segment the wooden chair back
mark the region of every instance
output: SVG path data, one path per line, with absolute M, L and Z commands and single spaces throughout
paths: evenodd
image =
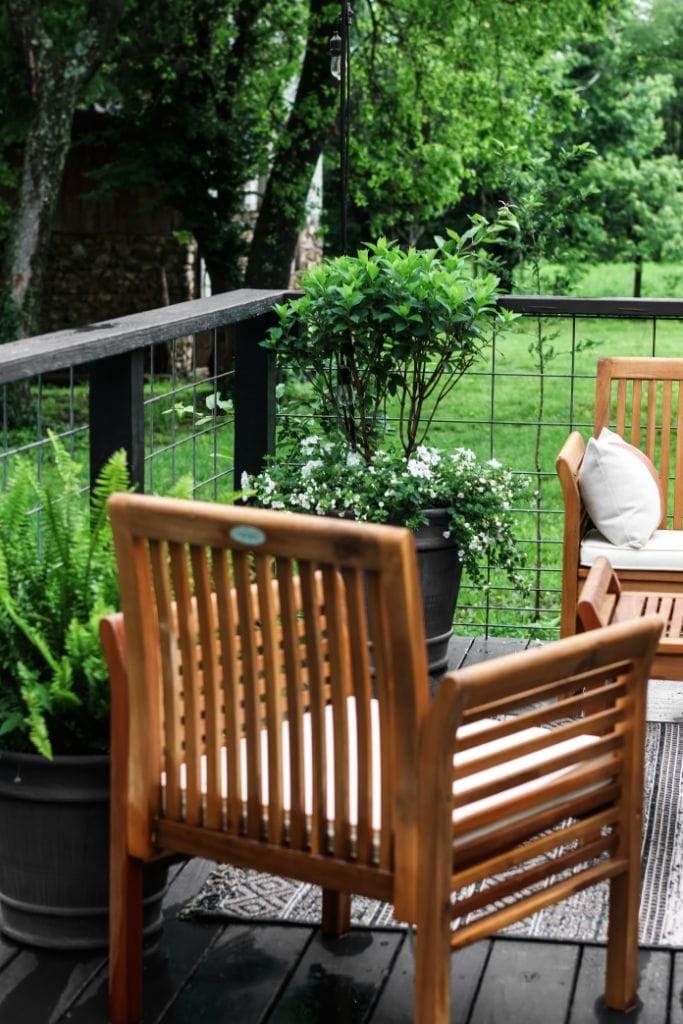
M 599 359 L 597 369 L 594 433 L 597 437 L 604 426 L 611 426 L 628 441 L 646 453 L 658 471 L 663 502 L 663 515 L 660 528 L 683 529 L 683 358 L 642 358 L 624 357 Z
M 265 845 L 270 851 L 302 851 L 397 873 L 414 886 L 417 854 L 416 767 L 419 729 L 428 704 L 428 682 L 419 581 L 412 534 L 407 530 L 232 506 L 117 494 L 109 502 L 119 569 L 127 648 L 128 770 L 126 802 L 129 855 L 145 859 L 153 854 L 155 845 L 194 852 L 201 849 L 201 834 Z M 373 747 L 372 715 L 379 716 L 380 751 Z M 357 769 L 349 769 L 349 743 L 357 754 Z M 374 842 L 373 819 L 379 819 L 379 843 Z M 380 794 L 380 808 L 373 807 L 373 791 Z M 306 775 L 305 757 L 312 757 L 312 770 Z
M 425 840 L 420 852 L 416 1001 L 423 1008 L 417 1023 L 448 1022 L 449 963 L 442 952 L 474 942 L 604 879 L 612 879 L 607 989 L 608 1005 L 624 1009 L 634 996 L 643 790 L 646 681 L 661 629 L 661 620 L 652 615 L 635 622 L 612 626 L 446 675 L 427 717 L 422 736 L 420 770 L 420 828 Z M 475 787 L 463 785 L 480 772 Z M 582 737 L 570 750 L 567 742 Z

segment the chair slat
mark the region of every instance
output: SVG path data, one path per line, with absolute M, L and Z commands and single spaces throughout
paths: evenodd
M 237 637 L 236 618 L 226 550 L 222 548 L 212 548 L 212 573 L 217 602 L 217 617 L 221 649 L 221 665 L 225 726 L 227 772 L 227 830 L 235 835 L 239 832 L 242 818 L 240 744 L 242 716 L 236 641 Z
M 394 767 L 393 724 L 391 717 L 391 702 L 393 698 L 391 691 L 391 661 L 387 610 L 378 574 L 371 572 L 366 574 L 369 623 L 375 673 L 375 685 L 379 705 L 381 765 L 381 826 L 379 856 L 380 868 L 390 868 L 392 861 L 392 839 L 394 810 L 392 797 L 393 789 L 392 783 Z
M 370 669 L 368 645 L 368 635 L 362 577 L 357 570 L 344 568 L 342 572 L 346 594 L 351 656 L 352 689 L 355 700 L 357 760 L 358 771 L 357 780 L 357 830 L 356 857 L 362 863 L 370 863 L 373 855 L 372 836 L 372 788 L 373 766 Z
M 149 544 L 150 559 L 156 600 L 162 673 L 164 730 L 164 754 L 166 777 L 165 816 L 180 821 L 182 811 L 181 782 L 180 775 L 182 759 L 182 725 L 180 717 L 180 682 L 177 640 L 172 604 L 172 598 L 166 547 L 162 542 L 151 540 Z
M 497 901 L 506 900 L 532 886 L 588 861 L 593 860 L 608 851 L 613 853 L 616 843 L 616 837 L 610 834 L 561 853 L 556 857 L 514 873 L 504 879 L 454 903 L 451 908 L 452 919 L 457 919 L 476 911 L 494 905 Z M 558 835 L 562 835 L 561 829 Z
M 632 407 L 631 430 L 630 441 L 635 446 L 640 448 L 641 399 L 642 389 L 642 381 L 638 379 L 633 380 L 632 397 Z
M 223 702 L 220 694 L 216 628 L 210 575 L 206 549 L 193 544 L 190 549 L 201 649 L 205 716 L 206 784 L 205 817 L 207 828 L 220 828 L 222 824 L 222 765 L 223 727 L 222 714 Z
M 299 567 L 302 605 L 305 629 L 305 643 L 309 688 L 309 701 L 311 721 L 313 763 L 316 767 L 312 781 L 312 812 L 311 845 L 313 854 L 324 854 L 327 850 L 327 766 L 329 754 L 327 748 L 325 710 L 326 705 L 318 590 L 315 567 L 309 561 L 299 561 Z
M 610 859 L 553 884 L 513 903 L 494 913 L 478 918 L 472 923 L 454 932 L 451 939 L 451 948 L 456 949 L 477 941 L 482 937 L 498 931 L 521 919 L 532 915 L 545 907 L 563 900 L 583 889 L 620 874 L 626 870 L 628 863 L 625 859 Z
M 292 563 L 287 559 L 277 559 L 277 568 L 285 662 L 289 743 L 290 789 L 290 843 L 294 849 L 303 849 L 306 844 L 305 779 L 303 722 L 303 696 L 300 669 L 301 656 L 298 639 L 297 616 L 298 609 L 294 587 Z
M 564 768 L 580 764 L 585 761 L 597 759 L 601 756 L 622 748 L 624 741 L 623 734 L 618 733 L 584 746 L 550 757 L 543 763 L 502 776 L 457 794 L 454 800 L 455 806 L 462 807 L 540 779 Z M 599 727 L 597 719 L 609 716 L 618 716 L 619 712 L 609 711 L 580 720 L 580 725 L 586 730 Z M 537 741 L 529 741 L 528 746 L 534 749 L 542 749 L 550 745 L 542 738 Z M 495 760 L 493 756 L 479 759 L 482 763 L 490 760 L 500 764 L 502 759 Z M 538 795 L 543 798 L 542 790 Z M 574 730 L 573 735 L 579 730 Z
M 678 389 L 678 401 L 676 431 L 675 462 L 674 497 L 673 528 L 677 530 L 681 529 L 683 525 L 683 382 L 679 382 Z
M 263 828 L 263 813 L 262 804 L 263 782 L 261 748 L 261 709 L 260 688 L 256 665 L 256 619 L 250 573 L 250 566 L 247 554 L 242 551 L 233 551 L 233 568 L 239 620 L 239 630 L 241 645 L 241 661 L 245 715 L 245 730 L 247 777 L 247 834 L 252 838 L 262 838 Z
M 663 382 L 662 415 L 662 423 L 660 445 L 660 479 L 662 495 L 663 509 L 662 519 L 659 528 L 666 529 L 669 499 L 669 476 L 671 433 L 672 403 L 672 381 L 668 379 Z
M 614 677 L 621 676 L 628 672 L 632 665 L 631 661 L 625 659 L 571 675 L 558 681 L 530 687 L 525 692 L 515 693 L 480 704 L 466 707 L 463 713 L 463 721 L 467 723 L 483 718 L 505 714 L 539 701 L 560 697 L 583 688 L 590 688 Z
M 334 829 L 334 851 L 336 856 L 346 858 L 350 855 L 351 843 L 349 801 L 349 741 L 347 696 L 350 690 L 348 638 L 345 603 L 343 597 L 341 577 L 335 567 L 323 566 L 322 573 L 330 657 L 332 706 L 333 712 L 335 820 Z
M 657 382 L 653 380 L 648 383 L 647 414 L 646 449 L 646 454 L 651 461 L 655 464 L 656 426 L 657 400 Z
M 200 698 L 198 673 L 195 616 L 191 594 L 186 550 L 184 545 L 173 542 L 169 544 L 171 574 L 177 609 L 177 623 L 181 655 L 183 692 L 186 780 L 185 797 L 185 821 L 191 825 L 201 824 L 202 809 L 201 804 L 201 757 L 202 751 L 200 717 Z
M 451 884 L 452 891 L 457 891 L 473 884 L 506 872 L 519 865 L 544 855 L 561 846 L 567 846 L 576 841 L 583 841 L 588 837 L 599 834 L 605 828 L 614 824 L 619 819 L 619 811 L 615 806 L 605 811 L 600 811 L 569 826 L 553 830 L 535 839 L 514 847 L 487 859 L 482 860 L 468 868 L 454 872 Z
M 560 725 L 555 728 L 543 730 L 544 735 L 538 736 L 500 748 L 488 754 L 456 764 L 453 769 L 453 779 L 458 780 L 513 761 L 518 758 L 543 751 L 574 737 L 613 727 L 623 720 L 624 713 L 622 708 L 612 708 L 604 710 L 604 691 L 600 689 L 597 693 L 603 705 L 598 712 L 583 716 L 565 725 Z M 504 782 L 515 776 L 503 776 L 496 782 Z M 580 748 L 581 752 L 590 751 L 590 747 Z M 589 698 L 583 697 L 584 702 Z
M 625 694 L 627 689 L 624 680 L 595 688 L 590 692 L 583 692 L 528 712 L 506 718 L 487 728 L 462 736 L 458 736 L 456 742 L 456 752 L 461 753 L 481 745 L 499 740 L 523 729 L 540 726 L 582 712 L 586 714 L 597 707 L 604 709 L 606 702 L 612 702 Z
M 268 760 L 268 837 L 270 842 L 280 843 L 284 840 L 283 829 L 284 818 L 282 760 L 282 732 L 283 716 L 281 692 L 281 664 L 278 652 L 278 628 L 276 618 L 276 595 L 272 570 L 272 558 L 257 553 L 255 557 L 255 568 L 263 644 L 263 669 L 265 676 L 265 689 Z
M 623 437 L 625 434 L 626 410 L 626 379 L 620 379 L 617 384 L 617 400 L 616 423 L 616 431 Z
M 617 801 L 621 793 L 621 785 L 617 779 L 622 769 L 622 760 L 605 758 L 603 763 L 560 778 L 546 787 L 548 808 L 539 810 L 538 805 L 530 805 L 524 796 L 505 803 L 505 813 L 513 822 L 491 830 L 492 823 L 500 823 L 501 817 L 500 809 L 497 805 L 492 809 L 463 818 L 453 826 L 454 848 L 453 853 L 456 869 L 465 867 L 508 850 L 571 818 L 580 817 L 591 811 L 604 809 Z M 576 796 L 580 786 L 591 788 L 584 796 Z M 485 830 L 485 835 L 476 834 Z

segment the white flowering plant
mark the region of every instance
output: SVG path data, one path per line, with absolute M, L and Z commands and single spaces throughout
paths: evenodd
M 415 529 L 428 521 L 424 510 L 438 508 L 448 511 L 446 535 L 458 545 L 460 559 L 474 585 L 484 585 L 484 565 L 501 568 L 515 586 L 524 587 L 519 571 L 525 560 L 515 541 L 513 509 L 527 488 L 527 481 L 504 468 L 496 460 L 480 461 L 470 449 L 458 448 L 448 454 L 420 444 L 408 458 L 399 447 L 376 450 L 367 461 L 342 437 L 326 437 L 315 434 L 299 439 L 287 458 L 283 452 L 269 461 L 265 470 L 254 476 L 244 473 L 241 482 L 243 500 L 263 507 L 323 515 L 335 515 L 363 521 L 397 523 Z

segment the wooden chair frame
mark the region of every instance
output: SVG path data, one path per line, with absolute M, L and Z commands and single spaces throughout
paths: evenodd
M 593 435 L 597 437 L 603 428 L 612 424 L 618 433 L 645 452 L 658 469 L 664 509 L 660 528 L 683 529 L 683 358 L 635 358 L 602 358 L 597 363 L 596 392 Z M 586 447 L 581 433 L 573 432 L 564 444 L 556 463 L 564 500 L 564 529 L 561 628 L 562 637 L 572 635 L 581 627 L 577 617 L 577 600 L 589 569 L 580 565 L 580 549 L 583 538 L 592 526 L 580 496 L 578 478 Z M 683 574 L 675 571 L 619 569 L 619 579 L 623 590 L 678 592 L 683 586 Z M 672 452 L 674 430 L 676 435 L 673 457 Z M 670 486 L 673 470 L 673 491 Z M 670 507 L 671 492 L 674 506 Z
M 419 924 L 415 1014 L 418 1024 L 447 1024 L 449 951 L 602 877 L 615 880 L 608 989 L 609 1004 L 622 1009 L 633 997 L 639 863 L 639 825 L 644 717 L 643 686 L 661 624 L 656 617 L 591 633 L 446 677 L 431 710 L 414 537 L 407 530 L 195 502 L 117 494 L 110 501 L 124 613 L 103 619 L 101 633 L 112 685 L 110 953 L 110 1015 L 112 1024 L 134 1024 L 142 1012 L 142 863 L 172 853 L 195 855 L 322 885 L 324 927 L 334 935 L 348 927 L 351 892 L 393 902 L 398 919 Z M 607 855 L 608 860 L 536 895 L 460 929 L 451 943 L 449 909 L 453 877 L 460 883 L 520 861 L 520 843 L 547 830 L 558 816 L 580 818 L 561 838 L 581 840 L 583 853 Z M 538 722 L 548 722 L 570 711 L 584 716 L 570 727 L 519 738 L 518 753 L 539 752 L 583 731 L 597 746 L 547 759 L 547 763 L 475 787 L 460 803 L 502 794 L 502 810 L 517 815 L 513 828 L 495 828 L 500 811 L 482 810 L 473 823 L 488 830 L 484 840 L 453 819 L 453 785 L 480 769 L 504 766 L 510 753 L 476 748 Z M 500 715 L 548 696 L 556 698 L 550 708 L 491 723 L 476 736 L 458 734 L 459 726 Z M 357 821 L 351 825 L 348 759 L 349 701 L 355 701 Z M 302 724 L 308 714 L 312 738 L 314 809 L 305 810 Z M 334 810 L 325 800 L 325 757 L 334 758 Z M 517 782 L 546 781 L 533 795 L 504 794 Z M 372 701 L 377 701 L 382 750 L 370 730 Z M 373 782 L 381 788 L 381 823 L 373 825 Z M 325 714 L 334 712 L 334 747 L 325 746 Z M 561 807 L 548 810 L 539 793 L 562 795 Z M 231 756 L 244 742 L 246 771 Z M 228 761 L 227 790 L 220 775 L 224 750 Z M 469 767 L 452 759 L 475 752 Z M 289 763 L 289 806 L 282 768 Z M 564 766 L 572 771 L 561 779 L 551 774 Z M 587 774 L 599 789 L 585 793 Z M 485 903 L 465 900 L 467 912 Z M 268 765 L 258 759 L 267 744 Z
M 624 1012 L 636 1003 L 646 691 L 648 672 L 661 629 L 661 619 L 653 617 L 576 636 L 543 647 L 481 664 L 444 677 L 420 737 L 420 855 L 415 986 L 416 1024 L 450 1024 L 450 951 L 480 939 L 604 879 L 611 880 L 605 999 L 607 1006 Z M 570 778 L 553 778 L 550 771 L 561 759 L 552 757 L 536 776 L 547 780 L 541 791 L 472 814 L 467 827 L 475 838 L 457 844 L 466 825 L 452 822 L 454 777 L 502 763 L 512 755 L 508 748 L 453 770 L 453 756 L 503 735 L 510 737 L 532 725 L 557 723 L 544 737 L 520 743 L 518 749 L 545 748 L 580 729 L 595 736 L 595 746 L 584 749 Z M 515 868 L 522 869 L 465 898 L 455 892 Z M 476 737 L 459 738 L 458 729 L 484 718 L 498 719 Z M 504 792 L 511 784 L 510 777 L 498 780 L 482 792 Z M 560 851 L 548 862 L 538 864 L 539 854 Z M 518 894 L 549 879 L 549 884 L 523 896 Z M 560 803 L 549 808 L 546 803 L 554 792 Z M 488 833 L 477 837 L 477 828 L 494 826 Z M 494 903 L 518 896 L 502 908 Z M 588 779 L 595 788 L 581 789 Z M 533 769 L 515 776 L 528 778 Z M 564 868 L 566 877 L 554 878 Z

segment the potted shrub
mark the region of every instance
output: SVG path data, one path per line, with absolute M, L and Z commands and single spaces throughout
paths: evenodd
M 102 949 L 107 945 L 109 762 L 109 685 L 98 636 L 99 619 L 118 607 L 117 573 L 106 506 L 109 494 L 129 488 L 125 452 L 116 453 L 101 472 L 89 506 L 83 495 L 82 469 L 53 438 L 53 457 L 40 483 L 28 462 L 17 462 L 0 500 L 0 927 L 10 937 L 21 942 L 56 948 Z M 157 866 L 147 878 L 146 928 L 150 938 L 159 933 L 166 868 Z
M 517 586 L 522 557 L 513 540 L 511 510 L 524 485 L 495 462 L 481 463 L 468 451 L 440 452 L 424 445 L 431 425 L 442 402 L 489 346 L 493 331 L 506 331 L 515 317 L 497 304 L 499 279 L 493 272 L 488 248 L 515 219 L 505 209 L 493 224 L 478 216 L 462 236 L 452 232 L 433 249 L 404 251 L 384 238 L 353 255 L 333 259 L 311 269 L 303 278 L 304 295 L 276 308 L 279 320 L 265 344 L 277 353 L 283 370 L 307 386 L 297 399 L 311 402 L 308 437 L 295 436 L 283 444 L 262 475 L 242 480 L 243 495 L 260 504 L 322 514 L 348 515 L 381 522 L 404 523 L 415 530 L 424 600 L 430 671 L 437 672 L 445 666 L 462 566 L 480 583 L 482 560 L 503 568 Z

